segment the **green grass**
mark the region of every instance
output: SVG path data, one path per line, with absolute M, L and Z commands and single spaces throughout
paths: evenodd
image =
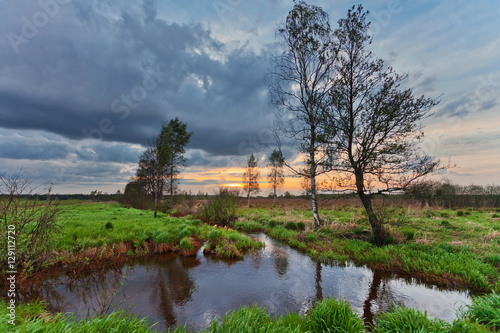
M 392 244 L 381 248 L 373 246 L 370 242 L 370 226 L 362 208 L 346 206 L 338 209 L 321 209 L 322 227 L 318 230 L 314 230 L 310 211 L 291 209 L 285 210 L 280 208 L 268 209 L 254 208 L 241 210 L 241 216 L 235 227 L 244 230 L 262 230 L 275 239 L 282 241 L 324 263 L 341 263 L 347 260 L 352 260 L 359 264 L 365 264 L 371 267 L 407 273 L 429 282 L 442 285 L 466 287 L 474 290 L 486 292 L 493 290 L 500 292 L 500 221 L 493 218 L 491 209 L 482 209 L 461 211 L 433 209 L 429 210 L 392 207 L 386 209 L 386 227 L 390 234 Z M 304 231 L 293 228 L 300 223 L 305 225 Z
M 274 317 L 270 315 L 267 309 L 256 306 L 244 306 L 227 313 L 221 318 L 214 318 L 207 328 L 197 331 L 190 330 L 188 326 L 178 326 L 168 332 L 228 333 L 233 332 L 277 333 L 286 332 L 297 333 L 308 332 L 312 333 L 319 332 L 366 332 L 367 328 L 358 314 L 352 310 L 349 304 L 345 301 L 328 298 L 315 304 L 308 314 L 301 315 L 294 313 L 289 313 Z M 375 320 L 374 325 L 371 329 L 375 332 L 404 332 L 489 333 L 498 331 L 500 296 L 495 293 L 473 299 L 473 304 L 465 308 L 462 312 L 458 314 L 459 318 L 450 324 L 441 320 L 428 318 L 427 314 L 414 309 L 395 306 L 388 312 L 379 314 Z M 7 332 L 113 332 L 155 332 L 148 322 L 146 317 L 141 319 L 121 311 L 114 312 L 109 315 L 101 316 L 87 320 L 74 321 L 72 317 L 60 314 L 52 315 L 47 312 L 43 303 L 36 302 L 17 306 L 15 327 L 9 324 L 8 311 L 5 301 L 0 301 L 0 332 Z
M 341 300 L 339 301 L 330 298 L 317 303 L 315 307 L 311 310 L 310 315 L 305 318 L 305 327 L 312 332 L 343 332 L 347 333 L 364 332 L 364 326 L 362 321 L 359 317 L 350 307 L 349 303 Z
M 199 220 L 189 216 L 178 218 L 159 213 L 158 217 L 154 218 L 152 212 L 130 208 L 126 208 L 116 203 L 85 203 L 83 204 L 66 204 L 58 221 L 60 227 L 58 233 L 51 237 L 50 248 L 51 253 L 42 265 L 46 268 L 56 264 L 62 264 L 68 267 L 72 265 L 84 265 L 94 261 L 103 261 L 111 256 L 126 254 L 130 256 L 152 253 L 179 252 L 183 255 L 193 255 L 208 237 L 209 233 L 217 229 L 217 227 L 204 224 Z M 218 234 L 216 242 L 230 245 L 234 252 L 241 254 L 245 251 L 258 248 L 264 244 L 240 234 L 236 231 L 224 231 Z M 235 257 L 230 251 L 220 251 L 216 252 L 219 257 Z
M 396 306 L 389 312 L 380 314 L 376 320 L 374 332 L 379 333 L 413 332 L 444 332 L 448 331 L 448 324 L 443 321 L 435 319 L 429 319 L 426 313 L 423 313 L 414 309 Z
M 210 253 L 214 254 L 218 257 L 225 258 L 235 258 L 239 259 L 243 258 L 244 252 L 261 248 L 264 244 L 258 241 L 241 234 L 235 230 L 221 228 L 210 230 L 207 237 L 209 241 L 205 244 L 204 253 Z
M 483 325 L 493 331 L 500 331 L 500 295 L 493 292 L 492 294 L 474 299 L 472 305 L 468 306 L 463 315 L 465 317 L 472 322 Z
M 0 332 L 29 332 L 33 333 L 37 332 L 52 333 L 66 332 L 77 333 L 133 332 L 140 333 L 155 332 L 145 318 L 140 319 L 136 316 L 133 316 L 122 311 L 113 312 L 109 315 L 101 316 L 88 320 L 75 321 L 71 316 L 65 316 L 61 314 L 52 315 L 45 310 L 45 305 L 39 302 L 35 302 L 26 304 L 21 304 L 16 307 L 16 314 L 15 325 L 10 325 L 6 303 L 0 300 L 1 309 L 0 308 Z

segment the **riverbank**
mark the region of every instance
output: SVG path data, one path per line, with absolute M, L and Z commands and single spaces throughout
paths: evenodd
M 450 324 L 440 320 L 428 318 L 427 314 L 412 309 L 395 306 L 390 312 L 383 313 L 379 316 L 372 327 L 365 326 L 362 320 L 350 307 L 348 303 L 341 300 L 327 299 L 320 301 L 304 315 L 292 313 L 275 317 L 271 317 L 266 309 L 257 306 L 245 307 L 229 312 L 222 318 L 215 318 L 206 329 L 197 332 L 213 333 L 234 332 L 331 332 L 364 332 L 368 330 L 375 332 L 442 332 L 457 333 L 461 332 L 478 333 L 494 332 L 500 329 L 500 295 L 493 294 L 474 299 L 473 304 L 463 309 L 459 319 Z M 70 317 L 59 314 L 52 315 L 46 311 L 44 304 L 38 302 L 21 305 L 17 307 L 15 326 L 9 324 L 7 304 L 2 301 L 0 305 L 0 330 L 6 332 L 88 332 L 136 332 L 140 333 L 157 332 L 154 326 L 148 325 L 145 319 L 139 319 L 122 311 L 81 321 L 73 321 Z M 170 332 L 190 332 L 189 328 L 180 326 Z
M 235 225 L 237 229 L 249 232 L 262 231 L 274 238 L 280 240 L 322 262 L 342 264 L 349 259 L 358 264 L 385 271 L 405 273 L 426 282 L 449 287 L 463 287 L 482 292 L 500 291 L 500 215 L 496 210 L 484 209 L 445 210 L 393 207 L 386 208 L 384 213 L 391 244 L 384 247 L 376 247 L 370 243 L 370 226 L 362 208 L 344 205 L 331 210 L 321 210 L 320 215 L 323 220 L 322 227 L 314 231 L 311 211 L 296 209 L 264 209 L 254 208 L 242 209 L 241 217 Z
M 95 203 L 89 204 L 84 202 L 65 205 L 58 220 L 59 231 L 52 236 L 50 242 L 50 251 L 38 260 L 39 264 L 23 267 L 17 267 L 19 274 L 16 282 L 21 285 L 37 278 L 36 276 L 55 269 L 75 275 L 87 270 L 98 270 L 103 266 L 110 265 L 115 260 L 125 256 L 129 257 L 168 253 L 179 253 L 183 256 L 194 256 L 205 241 L 209 241 L 211 253 L 217 257 L 242 259 L 244 253 L 251 250 L 260 248 L 263 244 L 244 235 L 234 230 L 204 224 L 190 216 L 179 218 L 173 217 L 160 213 L 158 217 L 154 219 L 153 212 L 124 207 L 117 203 Z

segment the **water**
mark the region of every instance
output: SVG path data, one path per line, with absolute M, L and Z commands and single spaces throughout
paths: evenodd
M 42 297 L 49 305 L 49 310 L 75 313 L 78 319 L 97 313 L 105 313 L 121 307 L 140 317 L 148 316 L 157 330 L 165 330 L 170 327 L 187 323 L 192 328 L 199 329 L 208 326 L 215 316 L 222 316 L 229 310 L 245 305 L 257 304 L 268 308 L 271 314 L 276 315 L 292 311 L 304 313 L 316 301 L 330 296 L 347 300 L 356 311 L 370 323 L 377 312 L 387 311 L 393 303 L 425 310 L 432 317 L 452 321 L 458 308 L 463 305 L 471 303 L 469 295 L 466 291 L 443 290 L 432 286 L 421 284 L 414 280 L 351 265 L 344 267 L 332 267 L 315 263 L 308 257 L 262 234 L 253 235 L 266 244 L 265 248 L 249 254 L 241 261 L 218 260 L 211 257 L 205 257 L 200 250 L 196 257 L 187 258 L 172 254 L 151 256 L 130 261 L 118 267 L 70 279 L 66 276 L 48 278 L 36 290 L 24 293 L 23 298 Z

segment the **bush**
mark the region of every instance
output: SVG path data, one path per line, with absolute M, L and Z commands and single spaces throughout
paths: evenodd
M 8 264 L 8 246 L 15 237 L 15 253 L 18 270 L 36 271 L 44 261 L 44 254 L 50 252 L 54 235 L 59 229 L 57 220 L 62 208 L 57 203 L 50 195 L 50 188 L 46 189 L 48 194 L 45 201 L 39 201 L 31 180 L 22 177 L 22 170 L 17 174 L 11 177 L 0 174 L 0 227 L 3 233 L 0 239 L 0 261 L 2 270 L 7 270 Z
M 458 211 L 457 212 L 457 216 L 461 217 L 465 216 L 465 212 L 461 210 L 460 210 Z
M 218 194 L 208 203 L 203 207 L 199 213 L 199 218 L 203 221 L 209 223 L 220 224 L 224 226 L 229 226 L 237 219 L 237 211 L 239 203 L 239 194 L 238 190 L 220 187 Z
M 285 224 L 285 228 L 289 230 L 297 230 L 298 228 L 296 223 L 292 222 L 289 222 Z
M 109 229 L 113 229 L 114 228 L 112 223 L 111 222 L 107 222 L 105 225 L 105 228 L 109 230 Z
M 311 311 L 309 316 L 305 320 L 305 325 L 309 332 L 343 332 L 347 333 L 356 332 L 363 332 L 364 330 L 363 322 L 358 316 L 350 307 L 349 303 L 345 301 L 329 298 L 317 303 L 315 307 Z
M 304 231 L 305 229 L 305 223 L 303 222 L 298 222 L 297 225 L 298 230 Z

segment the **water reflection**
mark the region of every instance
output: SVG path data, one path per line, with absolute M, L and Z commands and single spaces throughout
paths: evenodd
M 302 313 L 317 301 L 330 296 L 349 301 L 351 307 L 364 317 L 365 323 L 372 323 L 374 314 L 386 310 L 394 303 L 426 310 L 431 316 L 452 321 L 457 308 L 462 304 L 471 303 L 466 292 L 440 290 L 434 287 L 420 284 L 412 280 L 352 265 L 332 267 L 313 262 L 310 258 L 259 233 L 257 238 L 266 243 L 266 248 L 247 255 L 243 261 L 226 261 L 204 256 L 201 250 L 196 257 L 179 257 L 171 254 L 147 257 L 125 262 L 115 268 L 71 279 L 61 276 L 47 279 L 34 290 L 21 292 L 23 299 L 38 297 L 45 299 L 54 311 L 74 312 L 80 319 L 92 314 L 108 312 L 120 307 L 140 316 L 149 316 L 151 323 L 159 322 L 155 329 L 166 330 L 170 327 L 187 323 L 194 329 L 205 328 L 215 316 L 222 316 L 228 311 L 243 305 L 257 304 L 268 308 L 271 314 L 275 315 L 293 311 Z

